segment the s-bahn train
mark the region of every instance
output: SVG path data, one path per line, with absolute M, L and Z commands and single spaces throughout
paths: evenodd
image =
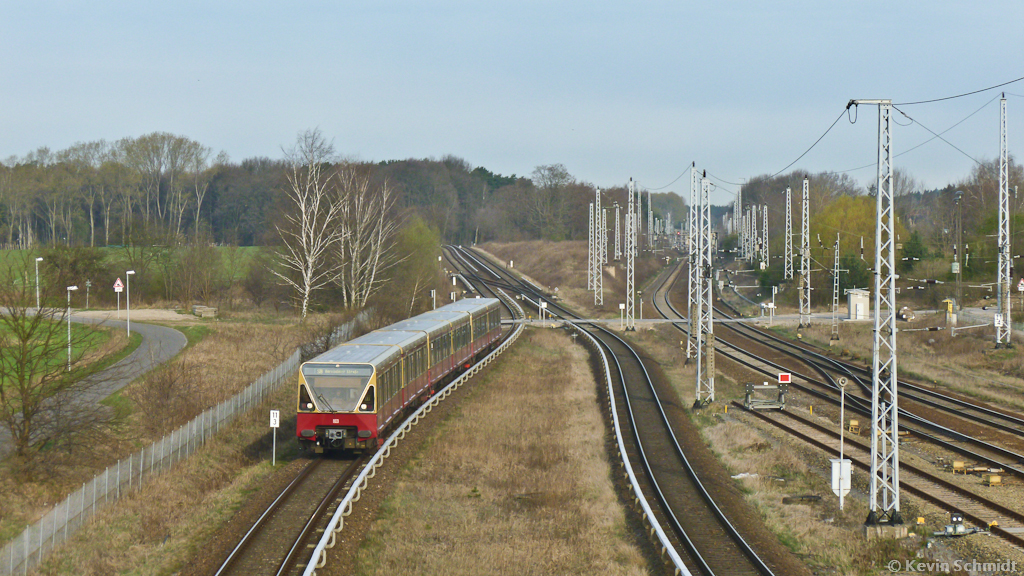
M 501 337 L 500 301 L 491 297 L 462 300 L 374 331 L 340 345 L 302 364 L 298 381 L 297 436 L 301 447 L 321 453 L 325 450 L 351 450 L 374 449 L 383 442 L 383 434 L 405 408 L 423 400 L 449 380 L 470 366 L 474 358 L 490 351 Z

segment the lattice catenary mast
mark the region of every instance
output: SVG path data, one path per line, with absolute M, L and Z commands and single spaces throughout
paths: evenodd
M 832 303 L 832 322 L 830 340 L 830 346 L 839 341 L 838 322 L 839 290 L 839 272 L 840 236 L 837 231 L 836 240 L 834 246 L 833 286 Z
M 696 322 L 696 300 L 698 296 L 698 277 L 699 255 L 697 247 L 697 235 L 699 231 L 698 220 L 698 208 L 699 180 L 694 161 L 691 166 L 690 175 L 690 196 L 688 234 L 687 233 L 688 243 L 689 264 L 688 277 L 688 305 L 687 314 L 689 327 L 687 342 L 687 360 L 697 355 L 697 342 L 695 338 Z
M 768 223 L 768 206 L 766 203 L 763 207 L 763 218 L 762 237 L 761 260 L 763 264 L 762 269 L 767 268 L 769 264 L 769 251 L 768 240 L 769 236 Z
M 694 408 L 700 408 L 714 401 L 715 393 L 714 378 L 715 374 L 712 287 L 713 280 L 712 267 L 714 248 L 712 241 L 709 194 L 710 184 L 705 175 L 700 181 L 700 201 L 699 220 L 700 232 L 698 236 L 698 284 L 699 291 L 696 311 L 698 319 L 695 332 L 697 343 L 696 384 L 696 395 Z
M 625 331 L 635 331 L 635 312 L 634 263 L 636 239 L 636 220 L 634 210 L 634 183 L 631 177 L 628 186 L 628 193 L 629 199 L 627 207 L 625 231 L 626 237 L 625 247 L 627 265 L 626 276 L 625 313 Z
M 588 222 L 588 279 L 587 290 L 594 290 L 594 276 L 596 244 L 595 240 L 596 236 L 596 232 L 594 228 L 595 222 L 595 217 L 594 202 L 589 203 Z
M 621 259 L 621 246 L 620 241 L 621 237 L 620 222 L 620 205 L 615 201 L 614 206 L 615 219 L 614 259 L 617 261 Z
M 605 258 L 606 235 L 604 229 L 604 211 L 601 207 L 601 193 L 600 188 L 596 188 L 595 194 L 594 211 L 595 247 L 595 252 L 593 266 L 594 275 L 593 279 L 594 299 L 595 306 L 603 306 L 603 276 L 602 269 Z
M 996 348 L 1011 347 L 1011 282 L 1012 278 L 1011 267 L 1011 246 L 1008 179 L 1007 148 L 1007 105 L 1004 93 L 1000 101 L 1000 151 L 999 174 L 999 206 L 998 255 L 998 312 L 996 316 Z
M 801 242 L 800 256 L 801 261 L 799 286 L 800 314 L 800 327 L 808 326 L 810 322 L 811 306 L 810 308 L 811 288 L 810 264 L 809 225 L 809 181 L 805 176 L 802 189 Z
M 793 268 L 792 217 L 791 188 L 787 186 L 786 191 L 786 216 L 785 247 L 784 279 L 788 280 L 793 278 L 794 270 Z
M 894 525 L 903 524 L 900 508 L 898 419 L 896 321 L 895 222 L 890 121 L 892 107 L 891 100 L 853 100 L 851 104 L 870 104 L 879 106 L 879 141 L 878 145 L 874 282 L 874 330 L 872 372 L 872 457 L 869 496 L 869 514 L 865 524 L 874 525 L 887 522 Z

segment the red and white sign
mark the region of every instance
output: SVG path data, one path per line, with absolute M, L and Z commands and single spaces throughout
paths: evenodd
M 118 278 L 115 282 L 113 287 L 115 292 L 122 292 L 124 288 L 124 286 L 120 278 Z
M 1016 289 L 1020 292 L 1024 292 L 1024 278 L 1022 278 L 1018 284 Z
M 792 383 L 791 382 L 791 373 L 779 373 L 778 382 L 781 384 L 785 383 L 786 384 Z

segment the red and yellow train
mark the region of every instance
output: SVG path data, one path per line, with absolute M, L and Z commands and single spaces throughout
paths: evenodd
M 423 400 L 469 366 L 474 359 L 490 351 L 501 337 L 500 301 L 490 298 L 477 298 L 459 301 L 372 332 L 338 346 L 301 365 L 298 386 L 297 435 L 300 445 L 320 453 L 326 450 L 351 450 L 374 449 L 383 441 L 383 434 L 406 408 Z

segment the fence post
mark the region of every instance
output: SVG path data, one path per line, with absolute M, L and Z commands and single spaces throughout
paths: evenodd
M 139 487 L 141 491 L 143 483 L 144 467 L 144 454 L 145 446 L 143 446 L 140 453 L 140 469 L 139 480 L 140 478 Z
M 117 463 L 116 484 L 117 499 L 120 500 L 120 487 L 121 469 L 120 471 L 121 465 L 121 460 L 119 459 Z

